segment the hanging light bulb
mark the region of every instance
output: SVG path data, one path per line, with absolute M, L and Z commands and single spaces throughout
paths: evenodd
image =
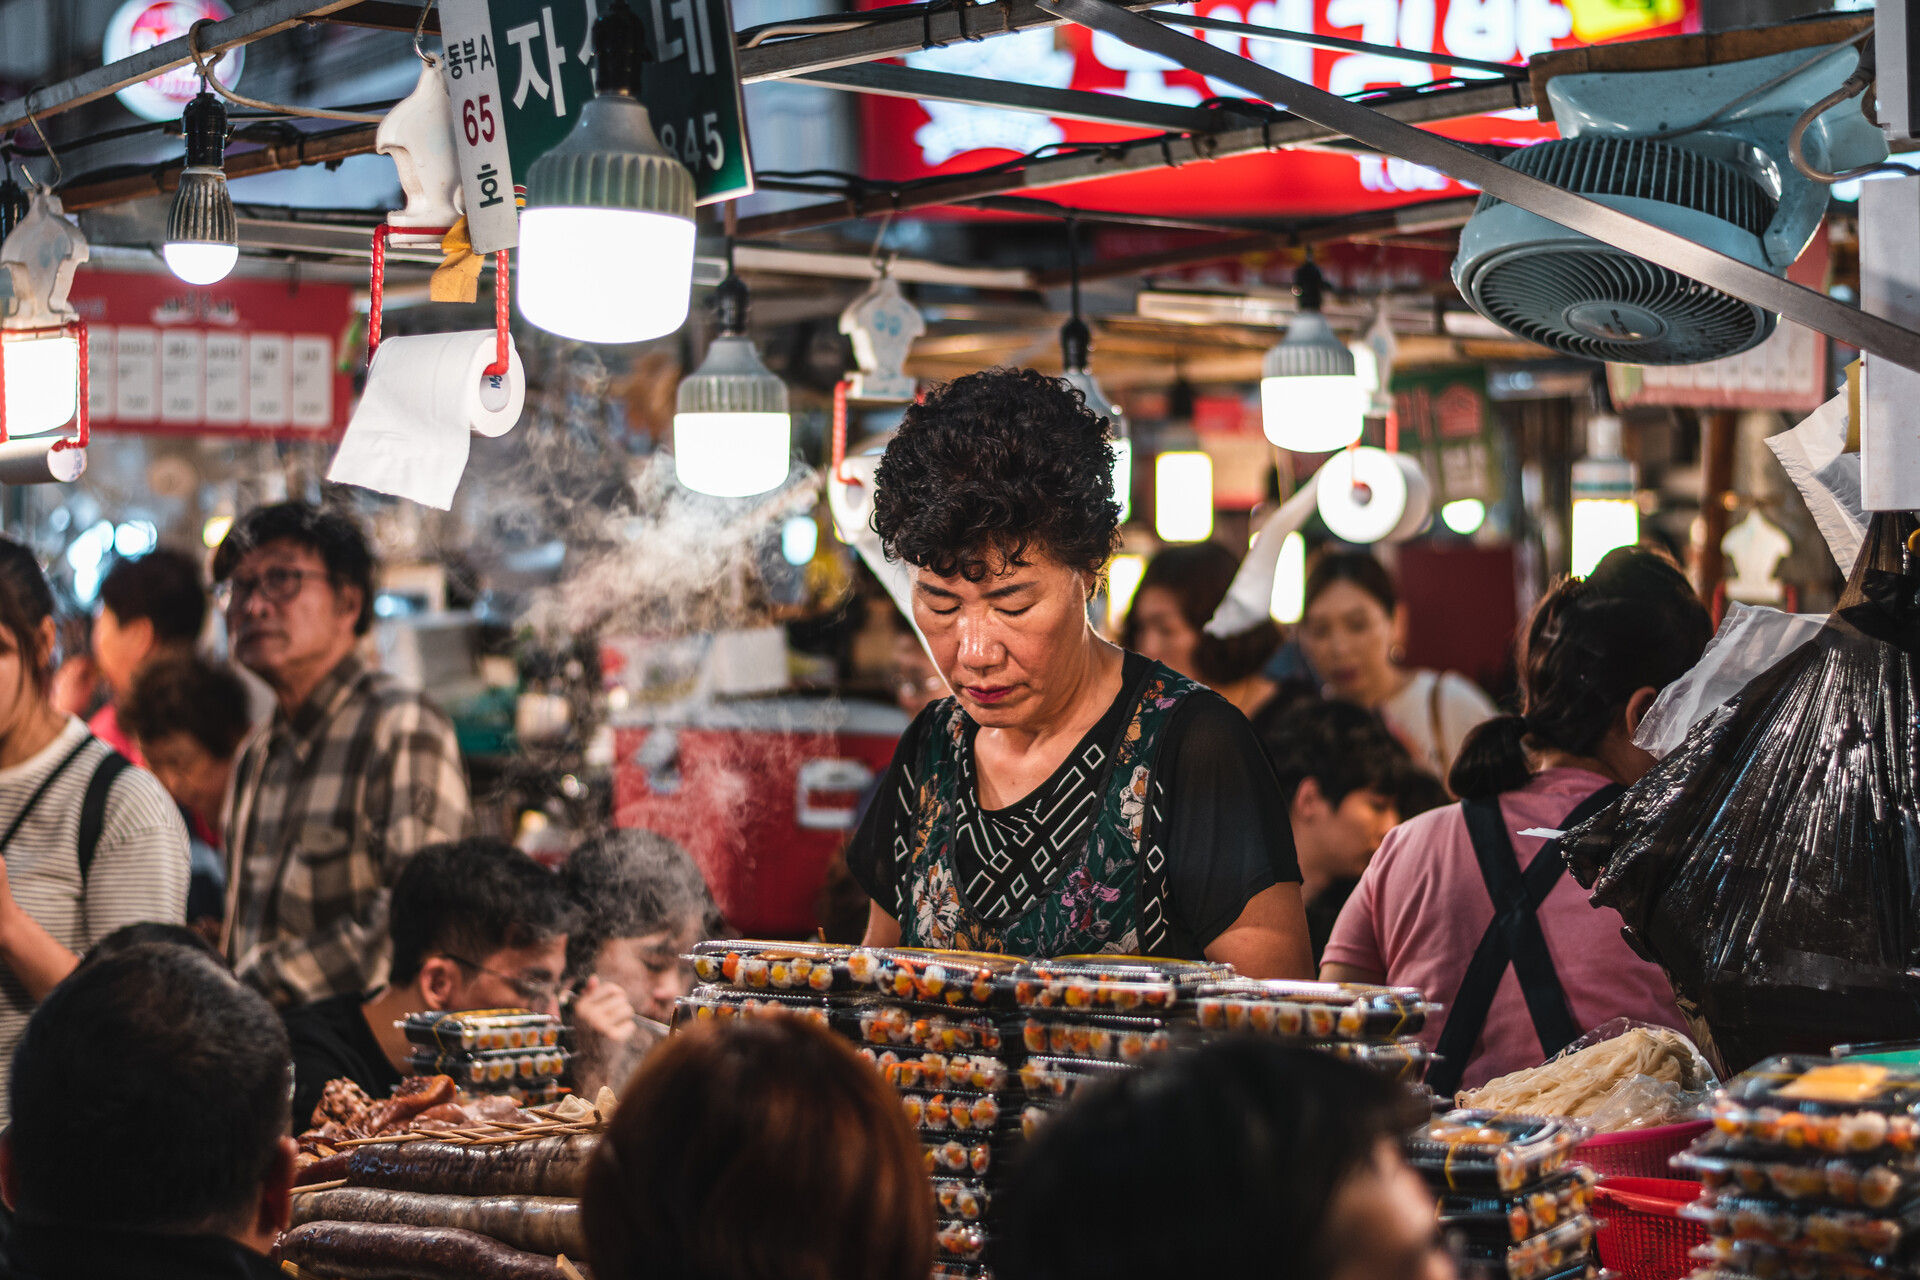
M 1213 525 L 1213 469 L 1210 455 L 1196 450 L 1162 452 L 1156 459 L 1155 490 L 1155 530 L 1161 540 L 1170 543 L 1203 541 L 1211 536 Z
M 1353 353 L 1338 339 L 1321 312 L 1324 277 L 1309 257 L 1294 274 L 1300 307 L 1281 342 L 1266 352 L 1261 387 L 1264 434 L 1276 446 L 1298 452 L 1327 452 L 1345 447 L 1360 438 L 1372 390 L 1358 377 Z
M 1621 456 L 1622 424 L 1617 416 L 1602 413 L 1589 420 L 1587 456 L 1571 465 L 1571 574 L 1579 578 L 1590 574 L 1609 551 L 1619 547 L 1636 545 L 1639 539 L 1639 513 L 1635 495 L 1638 470 L 1633 462 Z
M 519 220 L 519 306 L 527 321 L 561 336 L 596 343 L 635 342 L 677 331 L 688 314 L 695 240 L 693 174 L 660 146 L 647 110 L 636 98 L 644 52 L 640 23 L 625 0 L 618 0 L 593 26 L 596 90 L 569 135 L 531 165 L 527 180 L 527 202 Z
M 186 161 L 168 218 L 163 255 L 171 272 L 189 284 L 210 285 L 228 276 L 238 257 L 236 218 L 223 166 L 228 117 L 222 102 L 203 88 L 188 104 L 182 116 Z
M 1299 623 L 1304 613 L 1304 592 L 1306 573 L 1306 547 L 1302 534 L 1296 530 L 1286 533 L 1280 549 L 1271 593 L 1270 614 L 1277 623 L 1290 626 Z
M 775 489 L 788 477 L 791 459 L 788 389 L 762 362 L 746 332 L 748 290 L 736 274 L 730 273 L 716 291 L 719 333 L 699 367 L 680 382 L 674 424 L 674 457 L 678 482 L 694 491 L 720 497 L 743 497 Z
M 44 450 L 13 439 L 51 431 L 74 419 L 79 410 L 80 348 L 71 326 L 79 318 L 67 299 L 74 271 L 89 258 L 88 241 L 78 227 L 64 215 L 58 197 L 42 185 L 34 188 L 26 214 L 13 216 L 14 195 L 0 184 L 0 204 L 13 224 L 0 247 L 0 280 L 8 284 L 0 299 L 0 340 L 4 340 L 4 425 L 7 438 L 36 456 L 35 467 L 47 461 Z M 68 449 L 54 462 L 53 479 L 72 479 L 61 472 L 84 465 L 84 450 Z M 0 445 L 0 472 L 12 457 Z
M 1076 220 L 1069 218 L 1067 222 L 1069 255 L 1071 316 L 1060 332 L 1064 381 L 1082 393 L 1085 405 L 1096 414 L 1107 418 L 1110 425 L 1109 439 L 1114 455 L 1112 490 L 1114 500 L 1120 507 L 1119 521 L 1124 524 L 1131 516 L 1132 444 L 1130 429 L 1123 411 L 1111 401 L 1089 371 L 1091 332 L 1081 313 L 1077 229 Z

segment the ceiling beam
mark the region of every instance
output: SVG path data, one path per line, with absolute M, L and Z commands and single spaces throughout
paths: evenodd
M 740 219 L 738 229 L 741 236 L 760 236 L 821 226 L 888 212 L 899 213 L 1117 175 L 1327 141 L 1345 135 L 1300 118 L 1286 117 L 1266 126 L 1209 134 L 1134 140 L 1032 161 L 1020 169 L 935 179 L 898 192 L 868 191 L 813 205 Z M 1530 89 L 1524 80 L 1437 90 L 1363 109 L 1405 124 L 1420 124 L 1531 105 Z
M 364 125 L 302 134 L 299 139 L 228 153 L 224 167 L 229 180 L 317 164 L 332 164 L 351 157 L 374 152 L 378 125 Z M 177 189 L 184 158 L 177 158 L 134 173 L 63 187 L 59 193 L 64 209 L 69 213 L 147 197 L 170 194 Z
M 1161 131 L 1213 133 L 1231 125 L 1244 126 L 1252 116 L 1227 109 L 1204 109 L 1137 100 L 1118 95 L 1045 87 L 875 62 L 802 73 L 790 79 L 873 95 L 920 100 L 932 100 L 984 106 Z

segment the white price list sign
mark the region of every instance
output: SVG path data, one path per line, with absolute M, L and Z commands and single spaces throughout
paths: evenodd
M 517 246 L 517 211 L 488 0 L 440 0 L 439 9 L 444 45 L 443 72 L 452 108 L 452 124 L 472 247 L 476 253 L 488 254 Z

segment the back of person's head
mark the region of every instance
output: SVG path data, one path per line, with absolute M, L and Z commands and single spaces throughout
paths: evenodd
M 1329 805 L 1336 807 L 1351 793 L 1368 789 L 1390 797 L 1398 794 L 1401 773 L 1411 767 L 1408 753 L 1375 714 L 1355 704 L 1331 699 L 1304 703 L 1291 710 L 1263 732 L 1264 743 L 1286 798 L 1291 801 L 1304 781 L 1312 777 Z
M 374 556 L 366 535 L 348 514 L 302 502 L 287 502 L 253 509 L 237 519 L 214 554 L 213 575 L 215 582 L 225 582 L 246 554 L 282 539 L 305 547 L 320 557 L 335 587 L 350 586 L 359 589 L 362 604 L 354 628 L 356 636 L 366 634 L 374 618 Z
M 1448 805 L 1453 798 L 1446 786 L 1438 777 L 1417 766 L 1408 766 L 1397 778 L 1394 792 L 1396 812 L 1402 822 L 1425 812 Z
M 1622 717 L 1636 690 L 1663 688 L 1695 665 L 1713 634 L 1712 618 L 1678 567 L 1663 552 L 1622 547 L 1608 554 L 1588 577 L 1560 580 L 1537 604 L 1528 623 L 1518 661 L 1523 713 L 1497 717 L 1476 727 L 1464 742 L 1447 780 L 1453 792 L 1467 799 L 1484 798 L 1523 787 L 1529 778 L 1526 748 L 1554 748 L 1577 755 L 1590 755 Z
M 163 657 L 143 666 L 118 714 L 121 726 L 135 738 L 153 742 L 172 733 L 185 733 L 214 758 L 226 761 L 234 756 L 252 728 L 251 700 L 246 684 L 230 666 L 190 653 Z
M 1342 1183 L 1373 1166 L 1383 1139 L 1396 1140 L 1424 1118 L 1411 1096 L 1378 1072 L 1315 1051 L 1288 1048 L 1264 1039 L 1241 1038 L 1171 1055 L 1081 1095 L 1041 1131 L 998 1200 L 996 1275 L 1006 1280 L 1162 1280 L 1174 1276 L 1278 1276 L 1293 1280 L 1317 1280 L 1330 1274 L 1344 1242 L 1328 1239 L 1329 1210 Z
M 7 631 L 20 656 L 21 666 L 28 680 L 37 691 L 45 693 L 52 675 L 52 653 L 42 648 L 42 625 L 54 615 L 54 597 L 42 569 L 30 550 L 17 541 L 0 535 L 0 627 Z
M 1349 583 L 1373 598 L 1390 617 L 1399 605 L 1399 599 L 1390 573 L 1371 553 L 1363 551 L 1329 551 L 1319 554 L 1310 568 L 1303 589 L 1303 608 L 1310 609 L 1319 596 L 1336 583 Z
M 719 913 L 699 869 L 681 846 L 663 835 L 644 830 L 618 829 L 583 844 L 570 855 L 562 876 L 578 912 L 568 943 L 569 970 L 578 973 L 590 972 L 602 945 L 614 939 L 643 937 L 663 931 L 676 932 L 688 927 L 707 937 L 719 926 Z
M 518 848 L 495 839 L 478 837 L 422 848 L 409 859 L 392 890 L 388 932 L 392 941 L 391 983 L 400 987 L 415 981 L 429 956 L 440 954 L 479 964 L 501 949 L 536 946 L 567 932 L 573 920 L 572 908 L 560 878 Z
M 44 999 L 30 1018 L 11 1064 L 9 1131 L 16 1213 L 22 1221 L 85 1228 L 112 1227 L 221 1235 L 250 1223 L 290 1122 L 291 1054 L 284 1026 L 269 1004 L 200 951 L 171 943 L 145 943 L 101 957 L 79 968 Z
M 209 601 L 198 563 L 190 556 L 162 547 L 137 558 L 116 560 L 99 585 L 99 599 L 123 627 L 143 618 L 151 622 L 155 643 L 191 645 L 197 640 L 206 621 Z
M 932 1193 L 921 1149 L 891 1087 L 831 1033 L 795 1018 L 704 1023 L 653 1050 L 631 1082 L 589 1165 L 582 1197 L 583 1223 L 595 1280 L 926 1280 L 931 1268 L 933 1237 Z
M 158 945 L 182 947 L 202 955 L 224 968 L 225 962 L 218 950 L 200 933 L 184 925 L 154 921 L 140 921 L 121 926 L 96 942 L 81 958 L 79 967 L 86 967 L 139 947 Z
M 1142 591 L 1158 588 L 1175 598 L 1182 618 L 1199 636 L 1193 659 L 1196 678 L 1210 684 L 1229 684 L 1257 673 L 1283 641 L 1277 626 L 1269 619 L 1225 638 L 1209 634 L 1203 630 L 1226 596 L 1241 561 L 1232 551 L 1218 542 L 1208 541 L 1162 549 L 1148 562 L 1133 598 L 1137 602 Z M 1129 609 L 1119 642 L 1128 649 L 1138 648 L 1135 610 Z

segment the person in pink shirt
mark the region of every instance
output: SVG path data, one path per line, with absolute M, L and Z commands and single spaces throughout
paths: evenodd
M 88 720 L 89 730 L 136 765 L 147 765 L 132 735 L 120 725 L 119 712 L 141 670 L 153 660 L 192 654 L 208 615 L 208 596 L 197 560 L 180 552 L 161 547 L 137 558 L 117 560 L 99 584 L 100 610 L 91 627 L 90 659 L 75 659 L 61 673 L 68 703 L 61 708 L 83 716 L 97 679 L 105 682 L 110 696 Z
M 1540 601 L 1527 626 L 1519 662 L 1524 713 L 1486 721 L 1469 735 L 1447 779 L 1462 803 L 1424 813 L 1389 833 L 1337 921 L 1324 953 L 1322 979 L 1416 986 L 1447 1008 L 1422 1034 L 1440 1056 L 1427 1080 L 1441 1096 L 1541 1062 L 1596 1025 L 1620 1016 L 1686 1030 L 1663 972 L 1628 948 L 1617 912 L 1591 907 L 1552 839 L 1525 831 L 1562 831 L 1598 812 L 1650 769 L 1655 759 L 1631 742 L 1657 692 L 1695 664 L 1714 631 L 1710 616 L 1670 558 L 1630 547 L 1610 553 L 1588 578 L 1562 580 Z

